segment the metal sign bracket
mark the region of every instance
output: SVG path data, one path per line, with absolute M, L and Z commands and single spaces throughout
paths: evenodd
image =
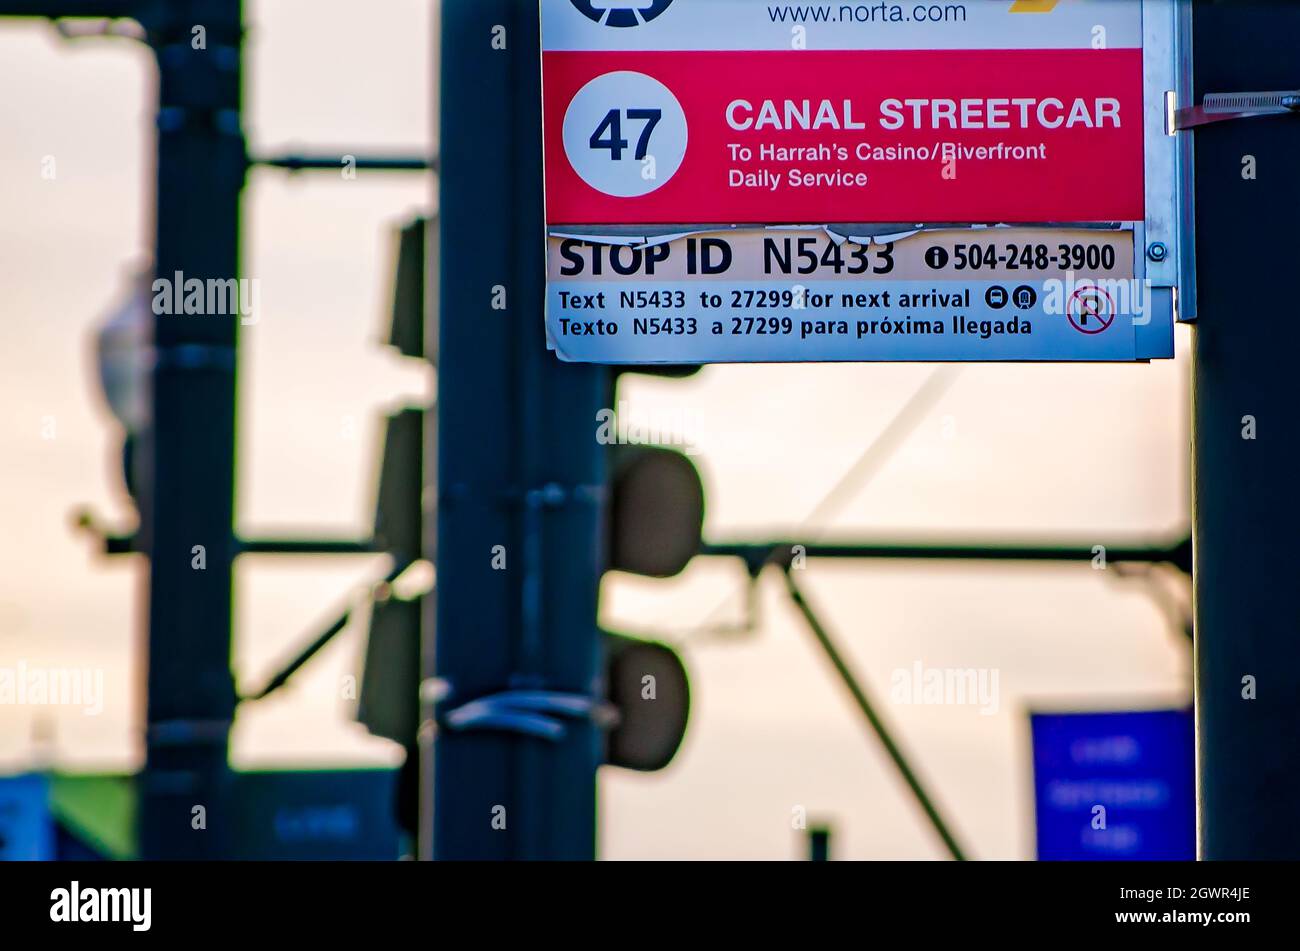
M 1300 90 L 1285 91 L 1208 94 L 1201 105 L 1176 110 L 1174 124 L 1175 132 L 1219 122 L 1291 114 L 1300 114 Z

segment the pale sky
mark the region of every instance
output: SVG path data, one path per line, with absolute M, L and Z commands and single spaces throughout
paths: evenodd
M 112 523 L 128 517 L 118 480 L 117 435 L 93 383 L 92 331 L 148 252 L 151 203 L 153 63 L 144 48 L 122 38 L 62 42 L 48 23 L 0 23 L 0 83 L 16 93 L 0 101 L 0 272 L 7 308 L 0 352 L 0 446 L 7 464 L 0 502 L 0 665 L 94 666 L 105 670 L 105 712 L 92 718 L 75 709 L 11 706 L 0 709 L 0 771 L 21 771 L 37 763 L 36 720 L 53 721 L 56 765 L 134 769 L 141 755 L 137 659 L 141 563 L 101 557 L 71 519 L 85 505 Z M 1132 366 L 970 366 L 878 475 L 827 524 L 796 529 L 932 369 L 915 365 L 710 367 L 688 382 L 643 380 L 622 389 L 634 412 L 674 414 L 690 421 L 708 491 L 708 535 L 716 540 L 814 533 L 830 537 L 1055 538 L 1098 545 L 1183 531 L 1187 515 L 1187 334 L 1180 330 L 1178 361 Z M 812 562 L 801 578 L 973 856 L 984 858 L 1033 857 L 1028 707 L 1105 709 L 1186 702 L 1191 654 L 1138 584 L 1082 564 L 1061 567 Z M 836 858 L 939 858 L 943 852 L 772 577 L 764 581 L 759 628 L 747 636 L 712 642 L 684 635 L 725 600 L 724 619 L 740 616 L 743 574 L 738 565 L 697 560 L 680 579 L 607 581 L 602 621 L 611 626 L 685 640 L 695 702 L 686 744 L 669 770 L 645 776 L 601 771 L 602 856 L 792 858 L 806 849 L 790 821 L 795 806 L 834 825 Z M 433 202 L 425 176 L 256 173 L 245 194 L 245 275 L 261 281 L 261 319 L 242 333 L 238 518 L 242 533 L 367 533 L 380 417 L 430 389 L 432 377 L 377 346 L 388 304 L 393 226 Z M 409 151 L 431 141 L 433 98 L 430 6 L 420 0 L 388 0 L 362 8 L 339 0 L 266 0 L 250 3 L 246 98 L 250 147 Z M 355 725 L 337 684 L 356 667 L 364 630 L 348 631 L 274 699 L 241 711 L 232 743 L 238 765 L 370 764 L 397 760 L 393 750 Z M 235 670 L 244 685 L 259 681 L 383 565 L 378 558 L 244 558 L 237 569 Z M 891 671 L 923 666 L 997 669 L 999 712 L 983 716 L 977 706 L 908 706 L 889 702 Z M 55 157 L 55 180 L 41 178 L 44 157 Z

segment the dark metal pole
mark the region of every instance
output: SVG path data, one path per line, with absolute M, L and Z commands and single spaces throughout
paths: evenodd
M 1285 116 L 1230 121 L 1199 127 L 1194 134 L 1199 274 L 1194 375 L 1195 700 L 1196 704 L 1199 850 L 1201 859 L 1300 859 L 1300 634 L 1297 627 L 1295 540 L 1300 534 L 1300 497 L 1295 488 L 1300 430 L 1295 382 L 1300 330 L 1295 311 L 1296 261 L 1295 214 L 1300 208 L 1300 117 Z M 1300 84 L 1296 42 L 1300 34 L 1300 4 L 1196 4 L 1194 70 L 1197 104 L 1208 94 L 1296 89 Z
M 830 851 L 831 831 L 829 827 L 819 826 L 809 830 L 808 840 L 809 846 L 809 861 L 822 862 L 830 860 Z
M 233 820 L 226 746 L 237 700 L 231 669 L 232 565 L 237 549 L 234 527 L 236 352 L 239 313 L 207 313 L 160 315 L 154 321 L 157 364 L 153 376 L 152 476 L 142 519 L 142 536 L 149 560 L 146 762 L 141 787 L 140 854 L 145 859 L 230 857 Z M 151 8 L 150 39 L 158 61 L 156 274 L 170 289 L 175 281 L 228 281 L 238 276 L 240 198 L 246 166 L 241 127 L 241 62 L 242 16 L 240 0 L 178 0 Z M 195 27 L 204 28 L 201 46 Z
M 440 225 L 442 254 L 439 352 L 436 673 L 446 694 L 436 708 L 439 726 L 434 743 L 433 850 L 439 859 L 591 859 L 595 851 L 595 774 L 601 750 L 593 693 L 598 687 L 596 604 L 602 562 L 600 526 L 604 455 L 595 437 L 596 414 L 604 402 L 604 368 L 561 364 L 546 348 L 543 320 L 544 252 L 540 119 L 539 19 L 536 6 L 511 0 L 448 0 L 443 4 Z

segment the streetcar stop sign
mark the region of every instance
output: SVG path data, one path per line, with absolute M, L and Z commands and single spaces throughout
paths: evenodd
M 1177 60 L 1181 7 L 1165 0 L 1035 3 L 995 0 L 930 5 L 734 0 L 541 0 L 547 271 L 547 342 L 562 360 L 609 364 L 810 361 L 1129 361 L 1171 357 L 1187 212 L 1177 193 L 1186 144 L 1167 125 L 1180 93 Z

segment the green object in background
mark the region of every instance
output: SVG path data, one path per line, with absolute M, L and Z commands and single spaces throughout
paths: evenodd
M 49 777 L 50 810 L 58 824 L 108 860 L 133 860 L 137 858 L 136 837 L 137 797 L 134 776 L 106 774 L 70 775 L 55 773 Z
M 237 772 L 232 797 L 237 809 L 230 827 L 234 857 L 246 860 L 388 860 L 400 858 L 400 839 L 394 816 L 394 769 L 358 769 Z M 139 859 L 137 832 L 138 797 L 136 776 L 117 774 L 49 774 L 49 809 L 56 823 L 86 850 L 106 860 L 127 861 Z M 61 850 L 60 857 L 84 858 L 75 847 L 71 856 Z

